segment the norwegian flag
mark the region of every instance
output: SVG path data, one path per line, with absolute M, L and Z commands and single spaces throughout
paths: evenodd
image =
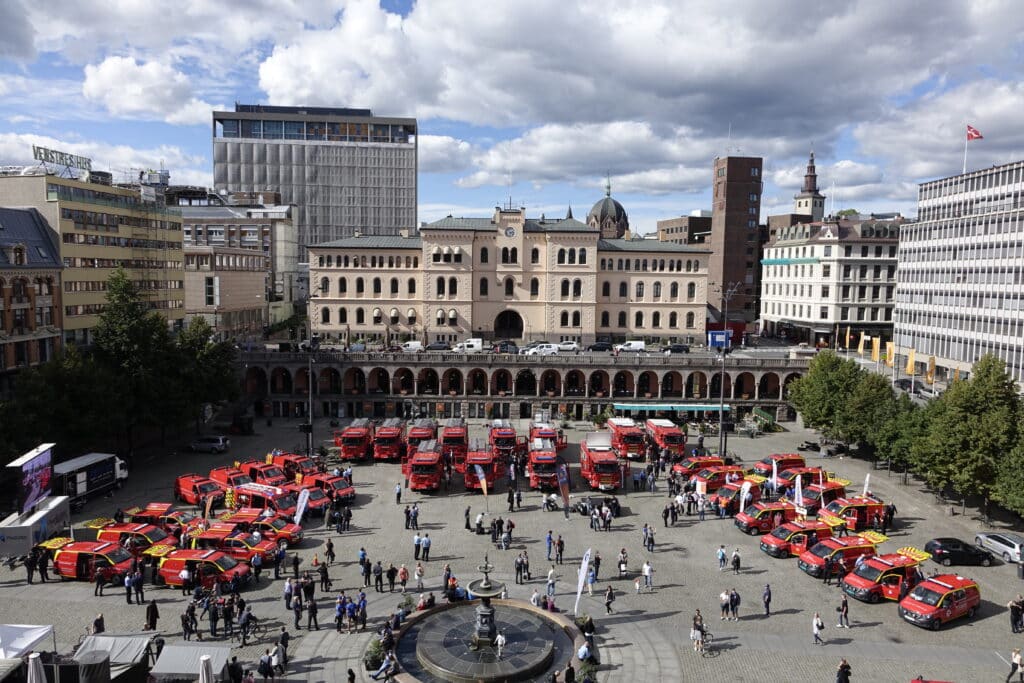
M 969 141 L 979 139 L 983 139 L 983 135 L 981 134 L 979 130 L 967 124 L 966 129 L 966 139 Z

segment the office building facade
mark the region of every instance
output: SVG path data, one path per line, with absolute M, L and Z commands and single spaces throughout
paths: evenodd
M 918 221 L 903 231 L 899 249 L 895 334 L 900 354 L 914 353 L 914 373 L 926 377 L 932 356 L 935 360 L 935 381 L 945 382 L 957 375 L 964 378 L 980 356 L 991 353 L 1002 359 L 1015 380 L 1024 386 L 1024 184 L 1024 161 L 1019 161 L 924 183 L 919 186 Z
M 260 250 L 222 246 L 185 246 L 185 261 L 186 324 L 196 317 L 204 318 L 219 340 L 235 340 L 239 342 L 255 342 L 262 339 L 263 326 L 269 323 L 266 290 L 268 259 Z
M 757 304 L 760 270 L 760 252 L 762 237 L 759 221 L 762 189 L 762 159 L 758 157 L 723 157 L 715 159 L 713 167 L 713 201 L 710 233 L 705 246 L 711 250 L 711 258 L 708 269 L 709 289 L 708 304 L 714 308 L 722 308 L 721 293 L 734 283 L 739 283 L 729 304 L 729 321 L 751 323 L 757 318 Z
M 214 184 L 216 191 L 260 193 L 265 191 L 278 192 L 283 203 L 295 205 L 293 217 L 297 227 L 300 247 L 353 236 L 357 231 L 365 235 L 394 235 L 417 224 L 417 124 L 414 118 L 373 117 L 371 110 L 309 107 L 285 107 L 237 104 L 234 112 L 213 112 L 213 134 Z

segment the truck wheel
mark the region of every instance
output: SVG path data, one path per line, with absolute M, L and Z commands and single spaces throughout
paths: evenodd
M 880 597 L 878 593 L 874 592 L 872 592 L 869 598 L 869 602 L 872 604 L 876 604 L 880 601 Z
M 972 607 L 973 608 L 970 608 L 967 614 L 968 618 L 973 618 L 976 612 L 976 608 Z
M 750 527 L 747 529 L 747 533 L 752 536 L 754 536 L 758 535 L 759 529 L 756 527 Z
M 934 618 L 929 624 L 929 628 L 934 631 L 938 631 L 941 626 L 941 622 L 938 618 Z
M 779 557 L 783 559 L 789 558 L 791 553 L 787 550 L 783 550 L 782 552 L 781 550 Z

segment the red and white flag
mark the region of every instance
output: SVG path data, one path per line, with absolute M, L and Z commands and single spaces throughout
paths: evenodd
M 983 139 L 983 135 L 981 134 L 979 130 L 967 124 L 966 129 L 966 139 L 969 141 L 977 139 Z

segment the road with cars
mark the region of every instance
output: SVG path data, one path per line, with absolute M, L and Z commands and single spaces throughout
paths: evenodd
M 511 598 L 527 600 L 535 589 L 543 592 L 547 568 L 544 537 L 549 529 L 566 539 L 565 564 L 557 566 L 557 605 L 572 611 L 579 559 L 590 548 L 604 560 L 592 598 L 584 590 L 579 611 L 593 615 L 598 627 L 598 652 L 604 666 L 601 680 L 611 682 L 641 676 L 648 680 L 785 681 L 831 681 L 840 656 L 850 660 L 856 681 L 908 681 L 917 676 L 943 681 L 986 681 L 1005 675 L 1011 647 L 1019 647 L 1022 636 L 1010 634 L 1006 602 L 1024 590 L 1015 565 L 997 559 L 993 566 L 960 567 L 960 574 L 977 582 L 982 597 L 975 617 L 956 621 L 935 632 L 906 623 L 891 600 L 872 605 L 850 600 L 850 629 L 834 628 L 841 590 L 805 575 L 792 559 L 775 559 L 760 551 L 760 538 L 742 533 L 730 519 L 683 517 L 674 527 L 664 528 L 660 512 L 668 500 L 665 489 L 635 493 L 630 486 L 618 496 L 624 512 L 609 532 L 592 531 L 586 518 L 541 511 L 541 494 L 527 492 L 521 510 L 507 514 L 504 481 L 487 498 L 459 487 L 434 494 L 403 492 L 402 503 L 419 503 L 421 528 L 434 540 L 425 589 L 439 592 L 442 566 L 447 563 L 462 582 L 474 578 L 486 552 L 498 568 L 491 576 L 508 583 Z M 359 547 L 366 547 L 372 560 L 412 566 L 412 532 L 403 528 L 402 506 L 395 504 L 393 487 L 402 481 L 396 464 L 375 464 L 355 466 L 356 499 L 351 533 L 336 535 L 310 523 L 297 550 L 305 568 L 323 559 L 323 541 L 333 537 L 339 563 L 330 569 L 335 588 L 349 592 L 361 585 L 355 560 Z M 93 500 L 75 518 L 76 523 L 111 514 L 115 508 L 171 500 L 174 477 L 185 472 L 205 473 L 217 465 L 262 457 L 273 448 L 298 449 L 304 441 L 296 420 L 281 420 L 251 436 L 232 436 L 228 453 L 188 453 L 188 440 L 139 456 L 126 486 L 113 497 Z M 6 598 L 0 605 L 0 619 L 7 623 L 54 623 L 58 645 L 65 651 L 76 643 L 97 612 L 104 612 L 109 631 L 138 630 L 144 608 L 126 604 L 122 590 L 110 589 L 104 598 L 94 598 L 92 586 L 82 583 L 25 586 L 23 569 L 0 574 Z M 933 538 L 958 538 L 971 543 L 978 532 L 995 532 L 970 515 L 953 514 L 913 481 L 908 485 L 860 460 L 808 456 L 809 465 L 821 465 L 852 482 L 851 489 L 859 491 L 869 472 L 871 492 L 897 506 L 896 520 L 880 553 L 907 546 L 921 549 Z M 348 666 L 357 671 L 357 680 L 369 680 L 359 661 L 370 634 L 338 635 L 331 630 L 295 632 L 280 600 L 280 582 L 269 582 L 266 569 L 260 586 L 245 593 L 257 613 L 276 630 L 286 624 L 294 636 L 292 656 L 301 666 L 283 681 L 343 680 Z M 769 452 L 795 452 L 797 444 L 817 436 L 797 425 L 787 425 L 790 431 L 753 438 L 731 437 L 728 447 L 749 466 Z M 464 507 L 514 519 L 516 529 L 511 551 L 497 550 L 486 537 L 464 531 Z M 170 643 L 181 638 L 177 619 L 184 606 L 180 594 L 170 589 L 147 589 L 161 606 L 160 628 Z M 687 638 L 691 615 L 700 608 L 715 635 L 716 656 L 702 657 L 694 653 Z M 733 587 L 743 596 L 739 622 L 718 620 L 718 594 Z M 389 615 L 401 596 L 369 592 L 371 623 Z M 729 553 L 738 547 L 742 558 L 740 573 L 719 572 L 715 552 L 723 543 Z M 645 559 L 654 565 L 654 592 L 636 594 L 633 581 Z M 513 557 L 528 551 L 534 580 L 522 585 L 514 584 Z M 816 611 L 824 616 L 826 646 L 811 647 L 811 617 Z M 575 469 L 576 446 L 585 430 L 572 423 L 566 433 L 571 444 L 564 453 Z M 628 577 L 615 577 L 611 567 L 621 547 L 630 553 Z M 647 553 L 640 544 L 643 524 L 656 528 L 655 552 Z M 609 584 L 618 593 L 614 614 L 606 616 L 601 595 Z M 252 662 L 269 642 L 235 649 L 241 659 Z M 764 618 L 759 599 L 767 583 L 772 588 L 772 616 Z M 314 423 L 318 442 L 331 430 L 325 420 Z M 471 436 L 484 434 L 482 421 L 471 421 Z M 929 560 L 924 571 L 948 570 Z M 321 624 L 329 621 L 329 610 L 321 610 Z M 526 423 L 512 422 L 524 434 Z M 585 494 L 576 483 L 575 498 Z

